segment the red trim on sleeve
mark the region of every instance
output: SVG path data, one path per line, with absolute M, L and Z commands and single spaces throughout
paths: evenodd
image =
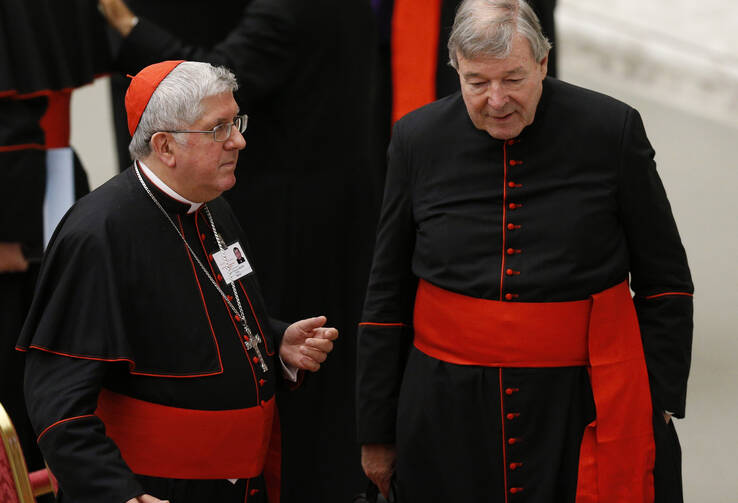
M 22 150 L 45 150 L 45 146 L 43 144 L 33 143 L 28 144 L 24 144 L 12 145 L 0 146 L 0 152 L 8 152 Z
M 404 323 L 380 323 L 366 322 L 362 322 L 357 325 L 362 326 L 395 326 L 404 327 L 408 325 Z
M 60 420 L 52 424 L 46 428 L 38 435 L 37 440 L 37 444 L 45 434 L 51 429 L 63 423 L 79 419 L 91 417 L 95 417 L 95 414 L 87 414 L 85 415 L 77 416 Z
M 686 296 L 693 297 L 693 293 L 681 292 L 664 292 L 666 293 L 662 293 L 649 296 L 644 297 L 648 300 L 652 299 L 665 296 L 673 296 L 671 295 L 680 296 Z

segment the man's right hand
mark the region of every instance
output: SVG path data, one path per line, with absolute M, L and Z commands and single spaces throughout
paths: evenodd
M 170 503 L 169 500 L 161 500 L 155 497 L 151 496 L 147 494 L 144 494 L 138 497 L 130 499 L 125 503 Z
M 22 252 L 21 244 L 16 242 L 0 242 L 0 273 L 23 272 L 27 270 L 29 265 Z
M 395 469 L 396 453 L 394 444 L 367 444 L 362 446 L 361 459 L 363 469 L 368 478 L 377 486 L 385 498 L 388 498 L 391 479 Z

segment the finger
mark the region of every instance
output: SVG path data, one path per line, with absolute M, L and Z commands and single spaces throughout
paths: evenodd
M 333 342 L 330 340 L 314 338 L 310 338 L 305 340 L 304 346 L 311 348 L 324 353 L 328 353 L 332 351 L 333 347 Z
M 334 340 L 338 338 L 339 333 L 337 329 L 330 327 L 322 327 L 313 330 L 313 334 L 310 336 L 312 337 L 331 340 Z
M 320 368 L 320 364 L 314 360 L 310 357 L 306 356 L 302 356 L 298 361 L 297 367 L 300 369 L 312 372 L 317 372 Z
M 300 351 L 303 355 L 308 357 L 317 363 L 323 363 L 327 357 L 327 353 L 307 346 L 301 346 Z
M 309 332 L 315 329 L 322 327 L 326 323 L 327 319 L 325 316 L 316 316 L 318 317 L 309 318 L 298 321 L 296 324 L 300 329 Z

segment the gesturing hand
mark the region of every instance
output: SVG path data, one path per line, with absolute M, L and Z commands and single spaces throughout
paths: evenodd
M 334 328 L 322 326 L 327 322 L 325 315 L 298 321 L 292 324 L 285 330 L 279 352 L 280 356 L 285 364 L 300 369 L 315 372 L 326 359 L 328 354 L 333 348 L 333 342 L 338 336 L 338 331 Z
M 170 503 L 169 500 L 161 500 L 155 497 L 151 496 L 147 494 L 144 494 L 138 497 L 130 499 L 125 503 Z

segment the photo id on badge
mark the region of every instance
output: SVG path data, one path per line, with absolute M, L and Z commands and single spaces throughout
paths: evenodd
M 253 271 L 247 259 L 239 242 L 236 242 L 229 245 L 224 250 L 213 253 L 213 257 L 221 274 L 228 285 L 229 284 L 245 276 Z

